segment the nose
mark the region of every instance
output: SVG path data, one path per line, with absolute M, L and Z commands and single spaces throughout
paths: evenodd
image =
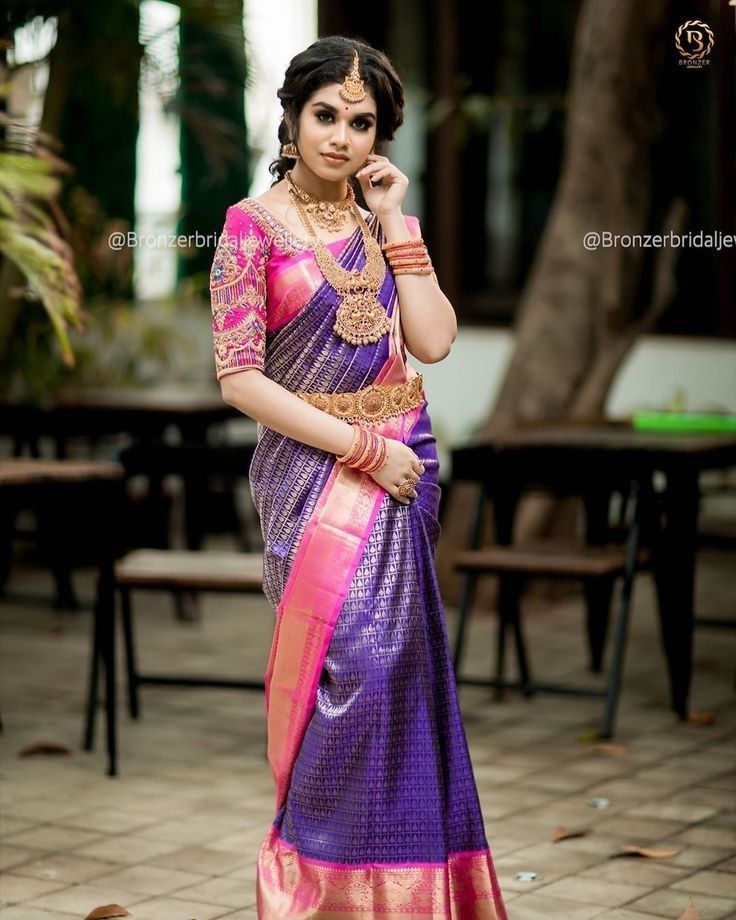
M 340 121 L 336 124 L 333 138 L 336 144 L 340 147 L 346 146 L 348 142 L 348 127 L 345 121 Z

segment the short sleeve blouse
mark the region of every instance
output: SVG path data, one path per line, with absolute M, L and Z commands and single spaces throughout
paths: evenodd
M 270 239 L 256 221 L 240 207 L 232 206 L 227 209 L 225 223 L 217 245 L 210 273 L 210 289 L 216 377 L 219 381 L 223 376 L 249 368 L 264 370 L 267 320 L 267 291 L 265 267 L 269 257 Z

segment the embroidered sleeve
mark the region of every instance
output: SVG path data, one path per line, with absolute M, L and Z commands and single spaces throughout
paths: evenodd
M 263 370 L 265 363 L 266 321 L 266 286 L 265 267 L 269 251 L 269 241 L 263 230 L 240 207 L 232 206 L 227 210 L 225 223 L 217 245 L 210 273 L 210 287 L 215 364 L 217 380 L 228 374 L 254 367 Z
M 422 239 L 422 233 L 419 219 L 415 216 L 409 215 L 405 215 L 405 222 L 410 233 L 413 238 L 418 239 Z M 436 274 L 433 269 L 430 276 L 437 285 L 440 285 Z

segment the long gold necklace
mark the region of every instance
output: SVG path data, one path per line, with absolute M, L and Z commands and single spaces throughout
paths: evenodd
M 352 187 L 348 184 L 348 193 L 346 198 L 335 202 L 321 200 L 296 184 L 292 178 L 289 185 L 290 191 L 300 201 L 308 215 L 320 227 L 327 230 L 339 230 L 344 226 L 352 210 L 355 197 Z
M 377 342 L 390 330 L 390 321 L 377 296 L 385 278 L 386 264 L 379 244 L 372 236 L 354 199 L 350 202 L 361 231 L 366 254 L 366 261 L 362 270 L 347 270 L 337 262 L 320 238 L 316 235 L 298 195 L 292 190 L 296 185 L 287 171 L 286 178 L 295 208 L 307 233 L 309 246 L 325 279 L 342 299 L 336 314 L 334 332 L 346 341 L 356 345 Z

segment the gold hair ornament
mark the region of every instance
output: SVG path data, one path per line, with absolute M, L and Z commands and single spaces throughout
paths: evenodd
M 352 103 L 356 103 L 362 101 L 366 96 L 366 92 L 364 87 L 364 83 L 360 76 L 359 67 L 359 56 L 357 50 L 354 50 L 354 56 L 351 70 L 344 80 L 339 92 L 340 96 L 346 101 Z

